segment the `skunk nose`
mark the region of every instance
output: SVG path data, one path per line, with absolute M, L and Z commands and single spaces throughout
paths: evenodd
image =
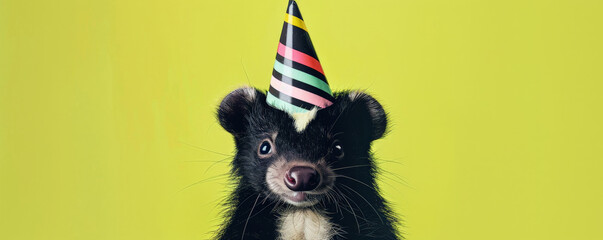
M 284 181 L 286 186 L 291 190 L 296 191 L 309 191 L 315 189 L 318 185 L 320 181 L 319 175 L 315 169 L 310 167 L 302 166 L 294 166 L 290 170 L 286 172 Z

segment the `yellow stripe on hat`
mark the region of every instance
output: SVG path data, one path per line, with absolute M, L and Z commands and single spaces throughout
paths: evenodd
M 285 21 L 286 22 L 302 29 L 306 31 L 306 32 L 308 31 L 303 20 L 297 17 L 292 15 L 286 14 Z

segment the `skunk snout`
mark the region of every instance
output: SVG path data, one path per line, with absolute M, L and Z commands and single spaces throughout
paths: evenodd
M 307 207 L 316 204 L 325 199 L 333 184 L 334 180 L 334 174 L 322 159 L 314 163 L 309 161 L 299 160 L 293 160 L 279 159 L 270 165 L 266 173 L 266 184 L 269 190 L 269 195 L 273 194 L 288 203 L 300 207 Z
M 320 181 L 320 174 L 314 168 L 306 166 L 294 166 L 286 172 L 284 179 L 285 184 L 290 190 L 295 191 L 310 191 L 315 189 L 319 185 Z

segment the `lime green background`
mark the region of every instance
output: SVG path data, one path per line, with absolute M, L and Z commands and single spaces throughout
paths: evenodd
M 333 90 L 366 89 L 381 101 L 391 116 L 391 134 L 373 144 L 381 166 L 388 171 L 379 179 L 386 198 L 393 202 L 395 211 L 404 216 L 406 237 L 413 240 L 496 239 L 603 239 L 603 163 L 603 112 L 603 22 L 601 1 L 559 0 L 543 1 L 395 0 L 385 1 L 299 0 L 299 4 Z M 267 89 L 286 6 L 286 0 L 226 1 L 42 1 L 0 0 L 0 239 L 206 239 L 220 221 L 218 203 L 231 188 L 226 185 L 227 159 L 213 151 L 228 154 L 234 149 L 230 136 L 217 125 L 213 113 L 221 98 L 232 89 L 247 84 Z

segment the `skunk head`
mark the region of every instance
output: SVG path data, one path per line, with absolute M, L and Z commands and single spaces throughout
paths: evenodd
M 226 96 L 221 103 L 218 110 L 218 119 L 223 128 L 234 136 L 237 152 L 233 162 L 233 171 L 240 179 L 239 186 L 264 195 L 269 199 L 286 202 L 292 205 L 301 207 L 310 206 L 330 198 L 330 192 L 361 182 L 367 185 L 372 185 L 375 168 L 370 156 L 370 142 L 382 137 L 386 129 L 386 115 L 381 105 L 369 95 L 361 92 L 339 92 L 334 95 L 335 101 L 333 105 L 320 110 L 315 109 L 304 114 L 290 114 L 272 107 L 266 103 L 266 95 L 257 89 L 246 87 L 237 89 Z

